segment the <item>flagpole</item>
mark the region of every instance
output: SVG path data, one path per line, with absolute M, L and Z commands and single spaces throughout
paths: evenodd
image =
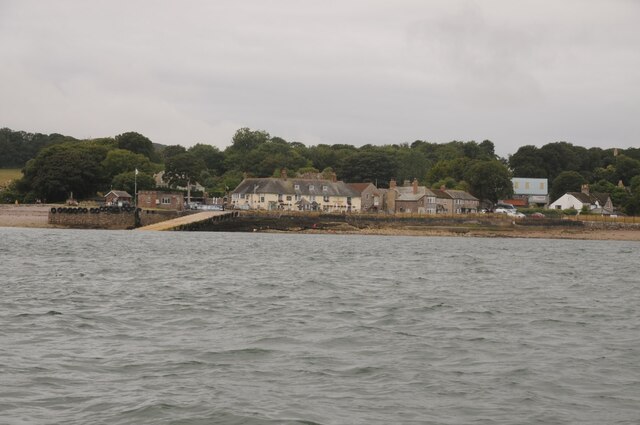
M 138 171 L 136 167 L 134 174 L 134 205 L 136 209 L 137 207 L 137 177 Z

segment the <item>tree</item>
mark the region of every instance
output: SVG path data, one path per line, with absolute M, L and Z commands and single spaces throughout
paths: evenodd
M 171 187 L 182 186 L 186 186 L 195 183 L 201 172 L 206 169 L 206 166 L 203 159 L 196 156 L 193 153 L 188 152 L 176 155 L 166 160 L 164 177 Z
M 469 158 L 463 157 L 451 160 L 443 160 L 439 161 L 432 167 L 428 171 L 426 177 L 427 184 L 430 185 L 437 181 L 445 179 L 449 177 L 454 179 L 455 181 L 459 181 L 465 179 L 466 172 L 471 161 Z
M 465 175 L 465 179 L 469 186 L 471 193 L 479 199 L 489 201 L 495 204 L 500 199 L 511 197 L 513 194 L 513 188 L 511 180 L 511 175 L 507 167 L 499 161 L 495 160 L 489 161 L 475 161 L 469 166 Z
M 248 128 L 241 128 L 234 134 L 232 141 L 232 145 L 227 148 L 224 153 L 225 155 L 224 165 L 226 170 L 235 170 L 243 172 L 249 172 L 249 167 L 252 162 L 248 156 L 249 153 L 256 149 L 261 145 L 269 140 L 270 135 L 263 131 L 253 131 Z
M 112 180 L 111 187 L 118 190 L 125 190 L 133 196 L 135 194 L 135 190 L 150 190 L 155 188 L 155 181 L 152 175 L 140 172 L 136 177 L 135 172 L 125 172 L 115 176 Z
M 384 186 L 388 185 L 388 182 L 397 175 L 397 171 L 398 165 L 395 157 L 379 150 L 369 150 L 371 151 L 357 152 L 342 159 L 338 165 L 337 169 L 337 173 L 341 180 L 349 182 L 373 182 L 377 181 Z
M 155 160 L 156 156 L 152 142 L 146 137 L 141 134 L 134 132 L 128 132 L 115 136 L 115 140 L 119 149 L 125 149 L 135 153 L 142 154 L 151 160 Z
M 160 154 L 165 161 L 169 158 L 170 158 L 179 154 L 186 153 L 186 148 L 180 145 L 171 145 L 163 148 L 160 152 Z
M 626 204 L 624 205 L 624 209 L 626 214 L 635 216 L 640 215 L 640 192 L 636 192 L 631 195 L 627 200 Z
M 554 201 L 556 200 L 566 193 L 573 191 L 580 191 L 583 184 L 587 183 L 586 179 L 581 174 L 576 171 L 562 171 L 552 182 L 550 194 L 550 198 Z
M 640 175 L 638 175 L 631 178 L 629 187 L 630 187 L 631 192 L 635 194 L 636 193 L 640 193 Z
M 526 145 L 519 148 L 516 153 L 510 156 L 508 161 L 509 165 L 513 172 L 514 176 L 519 177 L 542 178 L 547 177 L 547 172 L 544 166 L 544 161 L 537 147 L 532 145 Z
M 127 172 L 133 172 L 136 168 L 141 172 L 152 173 L 152 165 L 148 158 L 141 154 L 134 153 L 128 150 L 120 149 L 113 149 L 107 153 L 106 157 L 102 164 L 108 176 L 112 177 Z
M 106 187 L 108 180 L 102 164 L 107 155 L 107 147 L 89 142 L 76 142 L 53 145 L 43 149 L 34 159 L 29 161 L 25 168 L 23 178 L 19 185 L 31 192 L 33 197 L 44 199 L 50 202 L 64 201 L 71 193 L 78 199 L 94 196 L 97 191 Z
M 497 157 L 495 153 L 495 148 L 494 143 L 489 140 L 485 140 L 479 144 L 481 154 L 484 160 L 485 159 L 496 159 Z
M 616 179 L 623 181 L 623 183 L 628 185 L 634 176 L 640 175 L 640 161 L 629 157 L 625 155 L 620 155 L 615 158 L 615 163 Z
M 205 165 L 209 172 L 215 175 L 220 175 L 224 173 L 224 155 L 218 148 L 211 145 L 201 144 L 197 144 L 188 149 L 188 151 L 197 157 L 201 158 L 204 161 Z

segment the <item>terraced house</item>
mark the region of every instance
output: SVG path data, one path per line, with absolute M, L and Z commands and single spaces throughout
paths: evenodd
M 245 178 L 232 193 L 231 200 L 233 208 L 240 209 L 313 211 L 332 212 L 361 212 L 361 198 L 360 193 L 341 181 L 335 181 L 324 179 L 311 179 L 287 178 L 286 173 L 280 178 Z
M 461 214 L 476 213 L 478 210 L 479 200 L 465 191 L 442 188 L 438 190 L 436 189 L 430 189 L 424 186 L 419 186 L 416 178 L 411 182 L 406 180 L 402 186 L 398 186 L 395 180 L 391 180 L 390 185 L 386 198 L 386 206 L 389 213 L 447 214 Z

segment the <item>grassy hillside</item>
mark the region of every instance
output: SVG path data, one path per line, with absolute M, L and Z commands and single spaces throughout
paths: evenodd
M 0 169 L 0 187 L 2 187 L 6 185 L 9 181 L 18 179 L 22 177 L 21 169 Z

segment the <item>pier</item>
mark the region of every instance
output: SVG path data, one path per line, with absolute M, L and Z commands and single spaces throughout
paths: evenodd
M 198 213 L 192 214 L 185 216 L 137 228 L 136 231 L 158 231 L 181 230 L 194 230 L 203 225 L 213 222 L 227 220 L 237 216 L 239 212 L 231 211 L 206 211 Z

